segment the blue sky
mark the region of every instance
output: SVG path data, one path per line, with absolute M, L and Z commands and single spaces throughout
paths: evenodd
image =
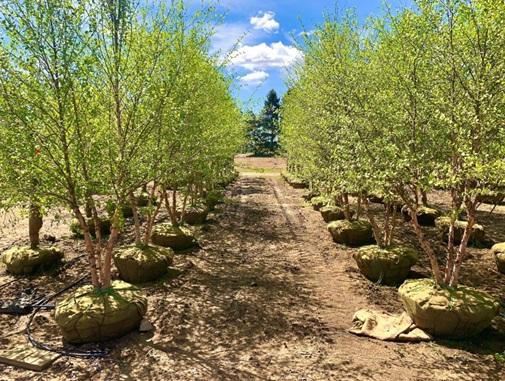
M 217 27 L 212 43 L 214 49 L 226 53 L 239 41 L 239 45 L 232 57 L 231 68 L 236 77 L 234 85 L 234 94 L 240 101 L 244 109 L 258 110 L 262 107 L 265 96 L 270 89 L 275 89 L 281 96 L 285 91 L 286 68 L 302 56 L 293 43 L 293 36 L 298 36 L 304 29 L 311 32 L 323 19 L 323 13 L 337 9 L 355 8 L 359 18 L 363 23 L 369 16 L 382 14 L 383 0 L 307 0 L 221 0 L 218 10 L 227 13 L 224 22 Z M 394 8 L 406 7 L 412 0 L 390 0 L 389 4 Z

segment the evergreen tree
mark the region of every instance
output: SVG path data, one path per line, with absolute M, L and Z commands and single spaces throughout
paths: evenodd
M 279 148 L 279 118 L 280 100 L 275 90 L 271 90 L 268 94 L 262 111 L 260 115 L 249 120 L 250 131 L 249 135 L 252 149 L 256 156 L 272 156 L 276 154 Z

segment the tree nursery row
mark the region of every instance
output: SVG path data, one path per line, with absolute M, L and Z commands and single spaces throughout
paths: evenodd
M 197 244 L 191 225 L 202 223 L 208 213 L 223 197 L 223 189 L 235 176 L 233 157 L 243 144 L 244 131 L 241 113 L 228 91 L 232 80 L 224 75 L 217 58 L 208 52 L 216 14 L 211 6 L 189 14 L 182 0 L 172 1 L 163 6 L 126 0 L 108 1 L 87 0 L 9 1 L 0 3 L 0 208 L 24 211 L 29 221 L 29 246 L 14 246 L 3 253 L 2 259 L 9 273 L 24 276 L 61 260 L 67 254 L 55 246 L 42 245 L 39 235 L 46 213 L 59 207 L 70 211 L 74 219 L 70 227 L 75 236 L 83 239 L 89 266 L 89 284 L 74 290 L 55 306 L 55 319 L 66 341 L 73 343 L 96 342 L 120 336 L 137 327 L 147 309 L 147 299 L 134 284 L 153 280 L 165 274 L 175 252 Z M 134 240 L 129 246 L 119 246 L 118 241 L 126 225 L 133 226 Z M 113 261 L 121 278 L 114 281 L 110 275 Z M 169 222 L 158 223 L 161 211 L 167 214 Z
M 405 309 L 417 326 L 436 336 L 465 337 L 477 334 L 490 325 L 499 312 L 500 303 L 486 292 L 460 284 L 462 266 L 467 258 L 469 245 L 489 246 L 498 270 L 505 274 L 505 243 L 489 242 L 478 220 L 478 207 L 483 203 L 499 205 L 505 198 L 505 2 L 497 0 L 459 1 L 421 1 L 416 1 L 418 11 L 405 10 L 372 20 L 362 28 L 352 12 L 340 17 L 327 16 L 320 28 L 304 37 L 305 62 L 294 69 L 291 83 L 282 108 L 281 143 L 288 156 L 287 181 L 298 187 L 311 186 L 311 204 L 322 213 L 335 242 L 360 248 L 353 255 L 361 272 L 372 281 L 392 285 L 400 285 L 399 294 Z M 410 269 L 420 258 L 419 253 L 427 257 L 432 278 L 406 280 Z M 417 240 L 417 245 L 406 246 L 399 243 L 398 228 L 404 219 L 409 222 Z M 432 191 L 444 191 L 450 201 L 450 210 L 441 211 L 429 202 Z M 441 235 L 436 239 L 428 234 L 427 226 L 435 226 Z M 374 213 L 373 204 L 379 202 L 385 206 L 380 214 Z M 445 242 L 443 250 L 439 250 L 439 237 Z

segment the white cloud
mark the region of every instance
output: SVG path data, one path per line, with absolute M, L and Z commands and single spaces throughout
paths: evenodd
M 260 84 L 266 80 L 269 76 L 268 72 L 262 71 L 254 71 L 252 72 L 247 74 L 239 78 L 241 82 L 247 83 L 249 85 L 255 85 Z
M 271 33 L 277 31 L 281 25 L 275 19 L 275 13 L 269 11 L 267 12 L 261 12 L 256 16 L 251 17 L 250 20 L 251 25 L 253 25 L 254 29 L 261 30 Z
M 303 31 L 298 34 L 298 36 L 303 37 L 307 37 L 312 36 L 315 32 L 315 30 L 310 30 L 308 31 Z
M 249 42 L 251 36 L 248 32 L 248 25 L 240 23 L 231 23 L 227 24 L 221 24 L 216 27 L 214 36 L 212 38 L 212 46 L 214 51 L 220 51 L 225 54 L 233 48 L 234 48 L 237 43 L 245 43 Z
M 283 42 L 275 42 L 270 44 L 263 43 L 256 45 L 246 45 L 242 46 L 231 55 L 231 63 L 232 65 L 241 67 L 251 71 L 265 70 L 269 68 L 283 68 L 288 67 L 300 60 L 303 59 L 303 53 L 295 47 L 290 45 L 284 45 Z

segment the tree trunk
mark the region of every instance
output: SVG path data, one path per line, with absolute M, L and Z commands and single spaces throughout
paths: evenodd
M 467 225 L 463 235 L 462 240 L 458 248 L 457 253 L 454 264 L 452 270 L 451 279 L 449 285 L 452 287 L 457 287 L 459 280 L 459 275 L 462 264 L 466 256 L 468 243 L 470 237 L 473 230 L 476 220 L 476 211 L 475 207 L 476 203 L 475 201 L 468 201 L 466 202 L 468 217 Z
M 411 198 L 407 195 L 405 189 L 401 187 L 398 187 L 398 193 L 404 202 L 407 206 L 409 210 L 411 218 L 411 223 L 415 233 L 418 241 L 424 253 L 428 256 L 433 276 L 436 283 L 440 285 L 444 284 L 444 280 L 439 265 L 438 260 L 432 247 L 428 240 L 426 238 L 419 224 L 417 216 L 417 204 L 413 203 Z
M 103 275 L 103 281 L 101 287 L 104 288 L 109 288 L 111 284 L 111 275 L 112 257 L 112 253 L 115 246 L 117 242 L 119 236 L 120 230 L 119 224 L 120 206 L 118 205 L 116 209 L 112 218 L 111 225 L 111 233 L 105 247 L 105 252 L 103 257 L 103 261 L 101 265 L 101 272 Z
M 88 256 L 90 267 L 90 272 L 92 284 L 95 288 L 100 288 L 102 284 L 99 274 L 100 274 L 100 270 L 97 265 L 97 254 L 92 240 L 90 235 L 89 228 L 86 222 L 84 217 L 78 207 L 74 207 L 73 211 L 75 216 L 79 222 L 81 228 L 83 232 L 84 240 L 86 249 Z
M 37 249 L 40 243 L 40 239 L 39 234 L 43 224 L 43 221 L 39 206 L 33 203 L 30 205 L 29 216 L 29 233 L 30 245 L 32 249 Z
M 454 246 L 455 230 L 455 219 L 454 214 L 451 218 L 451 222 L 449 228 L 448 236 L 447 255 L 447 260 L 445 272 L 445 284 L 449 284 L 452 277 L 452 273 L 456 255 Z
M 86 201 L 85 207 L 91 214 L 94 228 L 95 238 L 96 238 L 94 244 L 90 235 L 89 225 L 88 222 L 85 222 L 87 233 L 88 231 L 88 239 L 92 246 L 95 254 L 95 257 L 97 272 L 99 275 L 99 282 L 101 286 L 104 277 L 102 265 L 102 257 L 101 253 L 102 249 L 101 219 L 99 217 L 94 200 L 90 195 Z M 85 228 L 81 227 L 84 233 Z
M 188 198 L 188 194 L 187 193 L 184 197 L 181 211 L 180 220 L 181 223 L 185 221 L 184 220 L 186 212 L 187 202 Z
M 144 243 L 147 247 L 148 246 L 151 239 L 154 223 L 161 207 L 161 202 L 160 202 L 153 213 L 148 219 L 144 237 Z
M 363 200 L 362 194 L 359 194 L 358 197 L 357 202 L 356 219 L 359 220 L 361 216 L 362 210 L 362 198 Z
M 456 259 L 456 251 L 454 243 L 455 235 L 455 224 L 462 206 L 462 202 L 459 191 L 453 187 L 451 190 L 452 207 L 452 211 L 451 218 L 448 235 L 447 252 L 447 260 L 445 272 L 445 280 L 446 284 L 450 284 L 452 277 L 454 268 L 454 264 Z
M 95 203 L 92 197 L 90 197 L 86 202 L 86 208 L 88 208 L 91 213 L 91 215 L 93 222 L 95 235 L 96 239 L 95 250 L 96 251 L 100 252 L 102 244 L 101 223 Z M 99 263 L 101 260 L 100 254 L 98 258 Z
M 443 279 L 438 262 L 437 258 L 430 244 L 426 238 L 418 222 L 417 215 L 417 209 L 409 207 L 411 218 L 411 222 L 417 237 L 419 243 L 424 252 L 428 255 L 433 275 L 437 284 L 443 284 Z
M 85 207 L 85 214 L 87 218 L 92 218 L 92 208 L 89 202 L 90 201 L 87 201 Z
M 347 193 L 344 193 L 343 195 L 344 207 L 344 215 L 347 220 L 350 221 L 352 220 L 351 212 L 350 211 L 349 198 Z
M 375 239 L 379 247 L 383 247 L 384 245 L 380 229 L 372 213 L 370 212 L 369 207 L 369 203 L 368 198 L 364 197 L 363 200 L 363 206 L 368 219 L 372 227 L 372 231 Z
M 163 198 L 165 202 L 165 205 L 171 221 L 172 225 L 175 226 L 177 225 L 177 216 L 175 212 L 174 214 L 174 207 L 170 204 L 167 188 L 163 189 Z M 173 191 L 174 193 L 176 192 L 174 191 Z
M 175 225 L 178 225 L 179 222 L 177 216 L 177 192 L 175 188 L 174 189 L 172 192 L 172 215 L 173 215 L 176 222 L 175 221 Z
M 383 235 L 382 245 L 387 247 L 388 243 L 388 233 L 390 224 L 391 212 L 392 208 L 390 203 L 386 202 L 384 205 L 385 209 L 385 215 L 383 232 L 382 237 Z
M 422 190 L 421 193 L 421 197 L 423 205 L 423 206 L 427 207 L 428 205 L 428 199 L 426 191 Z
M 147 220 L 147 224 L 144 237 L 144 243 L 146 246 L 150 244 L 149 243 L 151 239 L 153 227 L 158 214 L 160 209 L 162 205 L 162 195 L 160 192 L 160 201 L 157 205 L 155 210 L 153 212 L 149 211 L 148 217 Z M 154 183 L 153 186 L 149 199 L 149 205 L 152 205 L 154 198 L 156 189 L 157 189 L 156 183 Z
M 140 246 L 141 242 L 140 219 L 139 217 L 136 199 L 133 193 L 134 192 L 130 192 L 129 197 L 129 202 L 131 209 L 132 207 L 132 211 L 134 222 L 134 226 L 135 244 Z

